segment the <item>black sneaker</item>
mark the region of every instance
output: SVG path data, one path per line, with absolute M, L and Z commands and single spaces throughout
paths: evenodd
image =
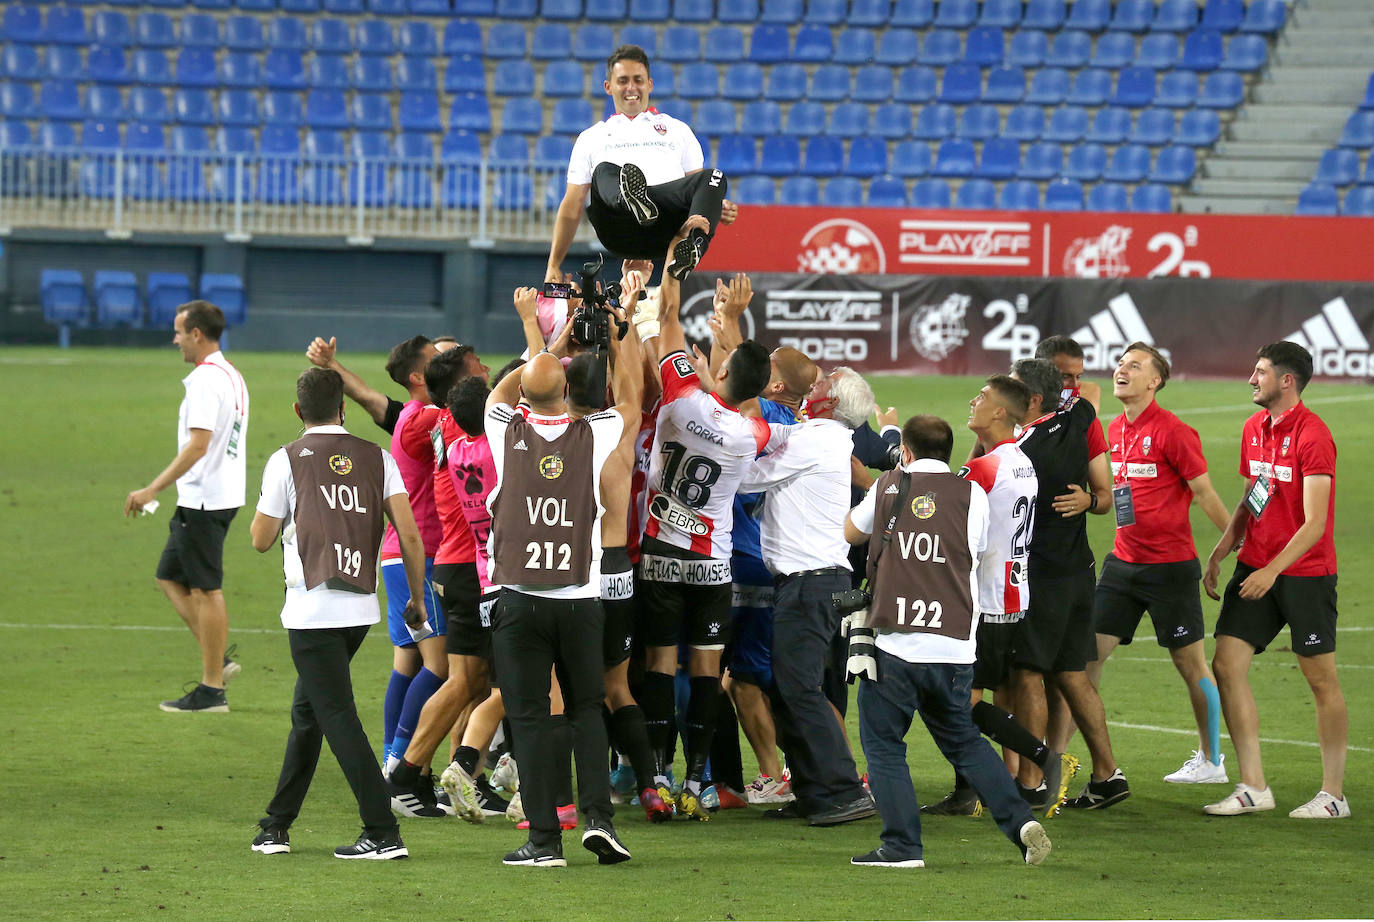
M 337 847 L 333 853 L 336 858 L 345 859 L 385 860 L 406 858 L 410 855 L 397 832 L 387 836 L 375 838 L 365 833 L 359 837 L 354 844 Z
M 527 842 L 515 851 L 507 854 L 503 859 L 503 864 L 510 866 L 519 866 L 545 868 L 563 868 L 567 864 L 562 852 L 561 844 L 544 847 L 537 847 L 531 842 Z
M 504 816 L 509 806 L 509 802 L 498 795 L 491 786 L 486 773 L 478 776 L 474 781 L 479 806 L 482 816 L 487 817 Z
M 196 687 L 179 699 L 161 702 L 160 709 L 165 712 L 190 712 L 227 713 L 229 709 L 224 689 L 212 687 L 198 683 Z
M 851 864 L 856 866 L 917 869 L 926 867 L 922 858 L 900 858 L 887 854 L 881 846 L 868 853 L 851 858 Z
M 261 828 L 257 836 L 252 840 L 251 850 L 264 854 L 273 854 L 290 853 L 291 850 L 287 828 L 270 827 L 268 828 Z
M 648 183 L 641 169 L 632 163 L 627 163 L 621 166 L 619 182 L 622 199 L 639 225 L 646 226 L 657 220 L 659 213 L 656 206 L 647 194 Z
M 1130 789 L 1124 775 L 1118 767 L 1108 779 L 1100 781 L 1090 780 L 1078 796 L 1064 803 L 1064 808 L 1075 809 L 1105 809 L 1125 799 L 1130 796 Z
M 614 864 L 630 860 L 631 854 L 618 837 L 609 823 L 599 822 L 589 822 L 588 828 L 584 833 L 582 839 L 583 847 L 597 855 L 599 863 L 603 865 Z
M 1024 802 L 1033 810 L 1042 810 L 1048 805 L 1049 795 L 1047 783 L 1043 780 L 1037 788 L 1029 788 L 1023 785 L 1019 781 L 1015 782 L 1018 793 Z
M 971 790 L 956 790 L 951 792 L 939 803 L 923 805 L 920 809 L 921 814 L 939 816 L 981 816 L 983 812 L 983 806 L 976 793 Z
M 405 817 L 414 818 L 430 818 L 445 817 L 453 815 L 451 806 L 446 809 L 439 804 L 433 787 L 432 776 L 422 774 L 413 785 L 406 787 L 387 782 L 393 812 Z
M 672 258 L 666 269 L 669 275 L 679 281 L 684 280 L 696 266 L 704 254 L 705 248 L 705 238 L 696 234 L 692 234 L 678 243 L 673 250 Z

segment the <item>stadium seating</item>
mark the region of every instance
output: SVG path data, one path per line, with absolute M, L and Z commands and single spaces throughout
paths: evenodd
M 72 324 L 85 325 L 89 319 L 89 301 L 83 278 L 77 270 L 43 269 L 40 274 L 40 302 L 44 319 L 48 323 L 61 326 Z M 9 15 L 5 25 L 9 26 Z
M 95 299 L 97 324 L 102 327 L 129 326 L 134 328 L 142 325 L 142 304 L 136 278 L 134 273 L 122 270 L 97 270 L 94 275 L 93 288 Z
M 147 322 L 150 327 L 160 328 L 172 326 L 177 306 L 195 298 L 187 275 L 181 273 L 149 272 L 146 277 L 146 301 L 148 312 Z

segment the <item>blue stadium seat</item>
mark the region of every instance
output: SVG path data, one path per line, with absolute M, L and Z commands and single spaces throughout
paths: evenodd
M 1058 33 L 1054 38 L 1045 61 L 1046 65 L 1074 70 L 1088 65 L 1092 50 L 1092 39 L 1087 32 L 1070 30 Z
M 136 200 L 153 201 L 163 201 L 168 196 L 168 185 L 161 156 L 134 156 L 127 159 L 125 166 L 124 193 Z
M 526 34 L 523 26 L 513 23 L 498 23 L 491 26 L 486 32 L 485 56 L 494 59 L 526 58 Z
M 36 71 L 24 75 L 20 78 L 31 81 L 37 79 L 78 80 L 87 79 L 87 70 L 81 49 L 75 46 L 51 45 L 42 59 L 42 66 Z M 25 51 L 37 61 L 37 50 L 34 46 L 18 45 L 11 45 L 7 51 Z
M 259 202 L 272 205 L 294 205 L 300 201 L 300 185 L 298 175 L 298 161 L 293 158 L 269 157 L 258 166 L 256 187 L 254 196 Z
M 543 117 L 542 104 L 539 99 L 523 98 L 507 100 L 503 108 L 501 120 L 501 132 L 506 133 L 521 133 L 529 135 L 540 135 L 543 130 Z
M 7 41 L 37 44 L 47 42 L 49 37 L 43 21 L 42 13 L 39 7 L 21 4 L 14 4 L 6 7 L 1 33 Z
M 1092 67 L 1116 70 L 1128 65 L 1136 57 L 1135 36 L 1129 33 L 1112 31 L 1099 36 L 1089 62 Z
M 1045 124 L 1044 109 L 1038 105 L 1019 105 L 1008 111 L 1003 130 L 1003 136 L 1018 141 L 1032 141 L 1039 140 L 1044 130 Z
M 865 201 L 866 205 L 870 207 L 904 208 L 907 203 L 907 193 L 905 181 L 893 175 L 880 175 L 871 179 Z
M 758 0 L 720 0 L 717 9 L 717 18 L 719 22 L 739 24 L 747 23 L 751 24 L 759 20 L 760 10 Z
M 731 133 L 721 137 L 718 143 L 714 165 L 728 175 L 739 175 L 752 174 L 758 169 L 759 161 L 757 143 L 753 137 Z
M 800 100 L 806 95 L 806 74 L 801 65 L 788 63 L 776 65 L 771 68 L 764 98 L 780 102 L 786 102 Z
M 309 88 L 348 89 L 351 84 L 347 59 L 341 55 L 317 54 L 311 57 L 307 77 Z M 480 89 L 485 90 L 484 81 Z M 461 90 L 454 88 L 451 92 Z
M 5 78 L 29 81 L 39 78 L 39 56 L 35 46 L 6 43 L 0 56 L 0 70 Z
M 677 22 L 706 23 L 714 19 L 714 0 L 673 0 L 672 9 L 672 19 Z
M 959 32 L 947 29 L 935 29 L 927 33 L 920 45 L 918 60 L 923 64 L 940 67 L 948 66 L 960 60 L 962 51 Z
M 118 326 L 140 327 L 141 323 L 142 305 L 135 274 L 124 270 L 97 270 L 94 275 L 93 289 L 95 296 L 97 325 L 108 328 Z
M 889 21 L 890 26 L 902 28 L 925 28 L 933 22 L 934 16 L 934 5 L 933 0 L 894 0 Z
M 438 53 L 438 41 L 433 26 L 423 21 L 416 22 L 402 22 L 399 28 L 399 50 L 402 55 L 432 57 Z
M 1117 0 L 1110 25 L 1115 30 L 1139 33 L 1149 29 L 1154 17 L 1154 0 Z
M 352 68 L 351 79 L 352 86 L 355 90 L 367 92 L 390 92 L 395 86 L 390 61 L 385 57 L 362 55 L 355 60 Z
M 237 274 L 221 273 L 202 273 L 200 280 L 200 298 L 208 301 L 220 307 L 224 315 L 226 325 L 231 327 L 242 325 L 246 319 L 247 304 L 243 281 Z
M 587 0 L 586 9 L 586 18 L 593 21 L 617 21 L 624 20 L 627 16 L 627 0 Z
M 327 157 L 341 157 L 345 155 L 346 145 L 343 131 L 322 129 L 307 132 L 304 148 L 305 155 L 316 158 Z M 293 149 L 293 135 L 287 134 L 269 141 L 265 133 L 263 142 L 264 153 L 275 152 L 290 154 Z
M 976 173 L 980 177 L 991 179 L 1010 179 L 1018 173 L 1020 162 L 1020 147 L 1018 142 L 1005 138 L 991 138 L 983 144 Z
M 885 142 L 880 138 L 868 136 L 854 138 L 850 143 L 844 171 L 846 175 L 855 176 L 863 178 L 874 177 L 887 171 L 887 150 Z
M 1197 24 L 1199 11 L 1197 0 L 1160 0 L 1150 27 L 1157 32 L 1171 32 L 1178 33 L 1191 31 Z
M 1000 114 L 995 106 L 983 104 L 966 106 L 961 112 L 956 133 L 958 137 L 973 140 L 987 140 L 998 136 L 1000 132 Z
M 365 10 L 365 0 L 322 0 L 323 11 L 343 15 L 361 15 Z
M 776 103 L 764 100 L 746 103 L 740 115 L 740 131 L 751 136 L 759 137 L 782 132 L 782 115 L 780 106 Z
M 1112 90 L 1112 74 L 1106 70 L 1090 68 L 1078 72 L 1074 77 L 1066 101 L 1071 104 L 1081 106 L 1097 106 L 1106 104 Z
M 39 128 L 38 141 L 39 146 L 48 151 L 65 148 L 71 148 L 76 146 L 75 129 L 72 124 L 64 122 L 46 122 L 41 124 Z
M 236 89 L 226 89 L 219 94 L 217 106 L 218 119 L 221 124 L 229 126 L 256 127 L 260 121 L 257 96 L 252 91 Z
M 932 163 L 930 146 L 923 141 L 907 140 L 897 144 L 892 153 L 890 165 L 890 170 L 893 175 L 908 178 L 923 177 L 929 174 Z
M 349 125 L 346 97 L 342 90 L 321 88 L 312 90 L 307 95 L 305 122 L 310 128 L 321 129 L 347 129 Z
M 874 60 L 876 53 L 876 38 L 873 30 L 861 28 L 847 28 L 840 32 L 836 39 L 833 59 L 834 63 L 853 65 L 864 65 Z
M 495 15 L 496 11 L 495 0 L 453 0 L 452 5 L 453 12 L 458 16 L 479 17 L 490 17 Z
M 577 135 L 594 121 L 591 103 L 583 99 L 559 99 L 555 105 L 553 114 L 552 129 L 555 133 Z
M 1337 189 L 1332 185 L 1314 182 L 1305 187 L 1299 194 L 1295 211 L 1296 215 L 1321 216 L 1332 216 L 1337 214 L 1339 210 L 1339 194 Z
M 433 92 L 438 86 L 436 71 L 432 59 L 425 57 L 402 57 L 396 68 L 396 84 L 401 91 L 426 91 Z
M 91 40 L 86 27 L 84 12 L 78 8 L 63 6 L 53 6 L 48 8 L 45 24 L 47 41 L 59 44 L 88 45 Z M 170 25 L 165 14 L 156 14 L 161 16 Z
M 262 116 L 264 124 L 281 124 L 296 127 L 304 123 L 303 110 L 299 94 L 288 91 L 275 91 L 266 93 L 262 107 Z
M 443 138 L 441 145 L 441 160 L 448 162 L 466 162 L 475 163 L 480 161 L 483 155 L 479 136 L 474 132 L 458 129 L 451 129 Z
M 763 68 L 754 62 L 738 62 L 728 66 L 723 82 L 722 97 L 728 100 L 749 101 L 758 99 L 763 95 L 764 83 Z
M 135 86 L 130 90 L 129 107 L 131 117 L 142 122 L 159 124 L 172 120 L 166 97 L 162 89 L 151 86 Z
M 873 27 L 886 25 L 892 10 L 891 0 L 852 0 L 848 15 L 845 21 L 849 26 L 866 27 Z
M 504 166 L 526 166 L 530 158 L 529 142 L 523 135 L 502 133 L 492 136 L 489 152 L 489 159 Z
M 394 54 L 396 50 L 395 39 L 391 25 L 383 20 L 362 20 L 358 25 L 356 35 L 358 53 L 365 55 L 380 55 L 384 56 Z
M 230 50 L 251 51 L 260 51 L 265 47 L 261 21 L 255 17 L 240 15 L 228 17 L 224 22 L 224 47 Z
M 1068 153 L 1061 175 L 1068 178 L 1086 182 L 1095 181 L 1101 178 L 1107 166 L 1108 156 L 1106 148 L 1102 144 L 1084 142 L 1074 146 Z
M 936 13 L 933 23 L 937 28 L 966 29 L 974 24 L 977 18 L 978 8 L 977 0 L 940 0 L 936 8 Z
M 763 64 L 779 63 L 789 58 L 789 36 L 785 26 L 773 24 L 761 24 L 752 29 L 748 56 L 749 60 Z
M 918 114 L 913 131 L 913 137 L 923 140 L 940 140 L 952 137 L 956 129 L 957 113 L 953 107 L 945 104 L 933 103 L 922 108 Z
M 588 24 L 580 27 L 574 35 L 573 48 L 573 55 L 577 60 L 603 62 L 609 57 L 614 48 L 614 35 L 611 27 L 603 24 Z
M 820 103 L 807 101 L 796 104 L 790 107 L 786 117 L 783 133 L 800 137 L 809 137 L 819 134 L 825 130 L 826 114 L 824 106 Z
M 82 119 L 82 111 L 76 82 L 63 80 L 48 80 L 42 84 L 40 98 L 40 110 L 45 118 L 56 121 L 73 121 Z
M 90 79 L 100 82 L 120 84 L 129 83 L 130 77 L 126 55 L 123 47 L 108 45 L 92 45 L 87 52 L 87 68 Z
M 1154 100 L 1156 105 L 1171 108 L 1190 108 L 1196 103 L 1198 94 L 1198 78 L 1195 72 L 1187 70 L 1178 70 L 1164 73 Z
M 1103 178 L 1112 181 L 1131 183 L 1143 181 L 1149 173 L 1150 165 L 1150 149 L 1137 143 L 1119 146 L 1113 153 L 1111 159 L 1103 173 Z
M 1222 36 L 1219 32 L 1201 29 L 1189 33 L 1185 39 L 1182 60 L 1182 67 L 1196 71 L 1207 71 L 1214 70 L 1220 66 L 1224 58 L 1224 49 Z
M 967 177 L 973 174 L 976 164 L 976 157 L 973 144 L 966 140 L 951 138 L 939 142 L 931 175 L 945 177 Z
M 570 161 L 573 143 L 571 139 L 563 136 L 555 135 L 548 135 L 537 138 L 533 154 L 533 161 L 536 166 L 550 166 L 564 169 Z
M 1154 70 L 1146 67 L 1130 66 L 1119 71 L 1116 89 L 1112 101 L 1113 105 L 1138 108 L 1148 105 L 1155 100 L 1156 78 Z
M 788 176 L 783 179 L 779 193 L 779 203 L 784 205 L 805 206 L 817 206 L 820 201 L 820 189 L 818 180 L 814 177 L 806 176 Z
M 0 113 L 9 119 L 31 119 L 38 115 L 39 107 L 32 86 L 27 83 L 0 83 Z M 118 99 L 119 92 L 117 88 L 109 87 L 98 87 L 97 89 L 112 91 Z
M 136 84 L 148 86 L 153 85 L 167 85 L 173 82 L 171 70 L 165 52 L 155 49 L 135 49 L 131 59 L 131 69 L 132 81 Z
M 1244 34 L 1234 36 L 1228 41 L 1224 57 L 1219 65 L 1221 69 L 1232 71 L 1251 72 L 1261 69 L 1267 62 L 1267 41 L 1262 35 Z
M 48 324 L 61 325 L 71 324 L 84 325 L 89 321 L 89 303 L 84 281 L 79 270 L 43 269 L 40 274 L 40 301 L 44 319 Z
M 96 13 L 92 19 L 91 30 L 91 42 L 99 44 L 120 47 L 124 47 L 132 43 L 133 31 L 126 15 L 116 11 L 105 10 Z
M 939 101 L 956 105 L 961 105 L 977 101 L 981 95 L 981 69 L 975 65 L 961 62 L 947 66 L 944 71 L 939 97 Z
M 405 15 L 409 12 L 406 0 L 367 0 L 367 8 L 369 12 L 379 15 L 389 15 L 398 16 Z M 253 2 L 271 4 L 276 0 L 253 0 Z M 241 7 L 246 0 L 237 0 Z
M 1167 33 L 1151 33 L 1141 39 L 1139 51 L 1135 57 L 1134 63 L 1140 66 L 1161 70 L 1167 70 L 1177 65 L 1180 56 L 1177 36 Z
M 1131 142 L 1148 146 L 1161 146 L 1173 141 L 1175 130 L 1175 117 L 1172 110 L 1165 108 L 1147 108 L 1140 112 L 1133 130 L 1130 135 Z
M 1049 54 L 1049 41 L 1046 32 L 1021 30 L 1013 33 L 1004 58 L 1006 65 L 1029 68 L 1037 68 L 1043 66 Z
M 1084 139 L 1093 143 L 1114 145 L 1124 142 L 1131 129 L 1131 116 L 1129 110 L 1113 106 L 1099 109 L 1094 115 Z
M 1359 148 L 1369 148 L 1374 145 L 1374 111 L 1363 110 L 1354 112 L 1347 120 L 1339 143 L 1342 147 Z
M 1103 182 L 1095 185 L 1088 190 L 1086 210 L 1097 212 L 1124 212 L 1129 210 L 1129 199 L 1126 187 L 1120 183 L 1108 182 Z
M 1025 8 L 1021 24 L 1022 29 L 1029 29 L 1049 31 L 1058 31 L 1064 24 L 1067 13 L 1065 0 L 1029 0 Z
M 82 123 L 81 136 L 81 145 L 83 149 L 100 151 L 107 150 L 114 150 L 122 146 L 122 131 L 118 121 L 103 119 L 87 119 Z
M 859 68 L 855 74 L 851 97 L 855 101 L 868 103 L 887 102 L 893 98 L 894 76 L 892 68 L 877 64 L 871 64 Z
M 425 132 L 440 132 L 442 128 L 437 96 L 431 91 L 408 91 L 400 95 L 397 113 L 398 124 L 402 131 Z M 387 126 L 379 130 L 388 130 L 391 126 Z
M 672 64 L 661 63 L 654 66 L 652 75 L 653 85 L 653 94 L 655 98 L 674 96 L 677 94 L 676 87 L 676 70 Z M 594 74 L 602 70 L 595 65 L 592 65 Z
M 909 29 L 892 28 L 884 31 L 879 38 L 875 56 L 875 63 L 897 67 L 911 64 L 916 61 L 919 44 L 918 33 Z
M 538 15 L 538 0 L 497 0 L 495 7 L 495 15 L 501 18 L 509 19 L 532 20 Z
M 1091 32 L 1098 32 L 1106 28 L 1111 18 L 1112 10 L 1112 0 L 1076 0 L 1069 9 L 1069 13 L 1064 22 L 1064 28 Z
M 533 67 L 530 61 L 522 59 L 504 59 L 498 62 L 493 79 L 494 94 L 501 96 L 529 96 L 534 94 L 535 81 Z
M 812 77 L 809 98 L 817 101 L 828 102 L 840 101 L 847 98 L 850 91 L 850 73 L 846 66 L 835 64 L 824 64 L 817 68 Z
M 725 25 L 715 27 L 709 30 L 704 40 L 704 52 L 705 60 L 718 63 L 729 63 L 741 61 L 745 58 L 745 39 L 742 31 L 732 26 Z
M 949 185 L 942 179 L 920 179 L 913 183 L 910 194 L 910 204 L 912 208 L 938 210 L 949 209 L 951 204 L 951 194 Z
M 1341 206 L 1341 214 L 1350 216 L 1367 217 L 1374 217 L 1374 186 L 1358 186 L 1347 191 Z
M 914 65 L 900 70 L 893 98 L 898 103 L 925 103 L 934 100 L 938 89 L 938 82 L 935 70 L 923 65 Z
M 1043 105 L 1058 105 L 1065 101 L 1071 88 L 1071 79 L 1068 71 L 1058 67 L 1048 67 L 1035 72 L 1025 98 L 1025 102 Z
M 698 105 L 694 128 L 696 134 L 712 138 L 735 133 L 738 129 L 738 112 L 732 103 L 721 100 L 708 100 Z
M 353 50 L 353 40 L 349 25 L 343 20 L 324 18 L 314 20 L 311 29 L 311 43 L 315 52 L 330 54 L 350 54 Z
M 837 175 L 842 172 L 844 160 L 843 145 L 839 138 L 823 135 L 808 138 L 806 145 L 801 170 L 802 175 L 812 175 L 820 177 Z
M 440 200 L 444 208 L 473 209 L 478 207 L 481 201 L 480 174 L 474 165 L 465 160 L 447 167 L 442 171 L 440 182 Z
M 808 24 L 819 24 L 829 26 L 838 25 L 845 20 L 847 9 L 847 0 L 807 0 L 806 9 L 802 22 Z
M 823 206 L 835 208 L 855 208 L 863 205 L 863 190 L 862 183 L 856 178 L 843 176 L 839 176 L 829 180 L 822 191 L 821 202 Z
M 1207 75 L 1197 99 L 1197 105 L 1208 108 L 1221 109 L 1231 109 L 1240 105 L 1244 97 L 1244 80 L 1238 73 L 1226 71 L 1216 71 Z
M 184 273 L 150 272 L 146 274 L 146 301 L 148 309 L 148 326 L 157 328 L 172 325 L 177 307 L 193 299 L 194 295 L 188 277 Z
M 1018 176 L 1024 179 L 1045 181 L 1059 175 L 1063 162 L 1063 147 L 1058 143 L 1040 141 L 1028 145 L 1023 154 Z
M 763 139 L 759 173 L 771 176 L 789 176 L 800 172 L 801 162 L 800 143 L 794 135 L 780 135 Z
M 167 49 L 176 47 L 178 43 L 176 26 L 167 14 L 159 12 L 146 12 L 140 14 L 135 25 L 135 43 L 143 49 Z
M 1036 211 L 1040 209 L 1040 194 L 1038 184 L 1025 180 L 1013 180 L 1003 184 L 999 196 L 998 205 L 1002 210 L 1023 211 Z
M 731 195 L 739 204 L 750 205 L 771 205 L 775 203 L 776 197 L 776 192 L 773 181 L 767 177 L 752 175 L 746 175 L 733 180 L 731 184 Z
M 187 125 L 206 126 L 215 124 L 212 100 L 208 91 L 200 88 L 183 88 L 175 91 L 173 97 L 173 111 L 178 122 Z
M 308 32 L 304 23 L 301 19 L 293 17 L 278 17 L 269 22 L 267 34 L 267 47 L 278 50 L 290 50 L 300 52 L 309 50 L 310 45 Z
M 986 86 L 982 95 L 983 101 L 988 103 L 1009 104 L 1019 103 L 1024 97 L 1026 92 L 1026 75 L 1020 66 L 992 67 L 988 72 Z
M 665 61 L 680 63 L 696 61 L 701 59 L 700 34 L 694 27 L 673 25 L 663 28 L 660 58 Z
M 572 34 L 568 26 L 561 23 L 541 23 L 536 26 L 531 40 L 530 55 L 533 60 L 565 60 L 572 57 Z
M 320 0 L 279 0 L 279 6 L 282 11 L 292 13 L 304 13 L 309 14 L 318 13 L 321 9 Z M 157 2 L 166 4 L 175 2 L 173 0 L 154 0 Z
M 467 19 L 456 19 L 447 23 L 444 30 L 442 45 L 442 53 L 447 56 L 464 55 L 480 56 L 483 52 L 483 41 L 481 27 L 477 22 Z
M 996 200 L 997 196 L 995 184 L 989 180 L 978 178 L 964 180 L 955 196 L 954 207 L 959 209 L 970 210 L 991 210 L 997 207 Z
M 1061 143 L 1075 143 L 1085 137 L 1088 129 L 1089 119 L 1087 110 L 1082 107 L 1065 105 L 1052 111 L 1047 125 L 1042 135 L 1043 140 Z
M 869 121 L 869 114 L 867 106 L 859 103 L 838 103 L 831 111 L 828 128 L 828 134 L 842 138 L 855 138 L 868 133 Z
M 1014 28 L 1021 24 L 1023 16 L 1022 0 L 984 0 L 978 20 L 978 25 L 1005 29 Z
M 257 144 L 251 130 L 243 128 L 221 127 L 216 130 L 214 150 L 223 155 L 250 154 L 257 152 Z M 282 126 L 268 126 L 272 131 L 272 138 L 289 131 L 291 140 L 291 153 L 298 153 L 298 144 L 294 131 Z M 264 129 L 264 148 L 269 138 L 269 129 Z
M 719 73 L 715 65 L 702 62 L 694 62 L 683 65 L 679 73 L 678 94 L 684 98 L 696 100 L 719 97 Z
M 985 67 L 1002 63 L 1005 52 L 1005 43 L 1001 29 L 984 26 L 979 26 L 968 30 L 963 60 L 969 63 Z
M 1216 143 L 1220 136 L 1220 121 L 1216 110 L 1198 109 L 1190 109 L 1184 111 L 1178 125 L 1174 139 L 1176 143 L 1209 147 Z
M 1240 32 L 1274 35 L 1282 29 L 1286 20 L 1287 10 L 1287 0 L 1251 0 L 1246 9 L 1245 18 L 1240 27 Z
M 1245 0 L 1206 0 L 1199 24 L 1204 28 L 1213 29 L 1225 33 L 1235 32 L 1244 20 L 1245 12 Z
M 825 26 L 811 23 L 801 26 L 796 35 L 790 58 L 794 62 L 811 63 L 826 62 L 831 59 L 833 52 L 833 42 L 831 30 Z
M 667 99 L 658 101 L 656 107 L 662 112 L 672 116 L 685 123 L 691 124 L 693 110 L 692 103 L 679 97 L 671 97 Z
M 583 7 L 582 0 L 542 0 L 540 7 L 541 17 L 546 20 L 580 20 L 583 15 Z
M 257 55 L 247 52 L 226 52 L 220 61 L 218 71 L 219 82 L 223 87 L 254 88 L 262 85 L 262 79 L 259 59 Z
M 264 60 L 263 71 L 264 83 L 268 88 L 282 90 L 303 90 L 306 86 L 305 72 L 301 52 L 288 49 L 274 49 L 266 53 Z
M 1083 189 L 1080 181 L 1064 178 L 1060 178 L 1049 183 L 1045 189 L 1044 209 L 1050 211 L 1083 211 Z
M 1344 186 L 1353 184 L 1359 179 L 1360 156 L 1358 151 L 1347 148 L 1334 148 L 1323 152 L 1316 169 L 1313 182 L 1330 184 L 1336 186 Z
M 879 138 L 899 140 L 909 136 L 911 128 L 911 107 L 900 103 L 888 103 L 876 107 L 872 113 L 870 132 Z

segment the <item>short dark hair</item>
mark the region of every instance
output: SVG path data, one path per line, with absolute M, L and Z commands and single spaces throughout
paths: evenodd
M 1285 340 L 1262 346 L 1256 353 L 1257 359 L 1268 359 L 1279 374 L 1289 373 L 1294 376 L 1299 394 L 1305 389 L 1313 374 L 1313 357 L 1309 351 L 1298 343 Z
M 1156 347 L 1140 341 L 1136 341 L 1127 346 L 1122 352 L 1122 356 L 1131 351 L 1143 351 L 1150 355 L 1161 378 L 1161 382 L 1156 390 L 1161 392 L 1165 387 L 1170 376 L 1171 368 L 1168 360 Z
M 462 377 L 466 376 L 467 355 L 473 351 L 471 346 L 461 346 L 436 354 L 425 367 L 424 372 L 426 387 L 431 402 L 438 406 L 442 406 L 448 392 Z
M 308 425 L 326 424 L 335 422 L 344 400 L 344 387 L 341 375 L 332 369 L 312 367 L 300 373 L 296 383 L 296 393 L 302 421 Z
M 1018 424 L 1023 420 L 1029 409 L 1032 393 L 1028 385 L 1023 382 L 1004 374 L 996 374 L 989 377 L 986 383 L 999 397 L 1008 410 L 1013 424 Z
M 194 329 L 199 329 L 207 340 L 218 342 L 226 325 L 223 311 L 211 302 L 197 299 L 178 306 L 176 313 L 183 316 L 183 328 L 187 333 Z
M 491 387 L 495 388 L 505 376 L 525 365 L 527 360 L 518 356 L 500 368 L 490 376 Z
M 951 457 L 953 445 L 953 432 L 949 424 L 943 419 L 937 416 L 928 414 L 919 414 L 908 419 L 902 429 L 901 440 L 911 453 L 914 459 L 932 459 L 947 463 Z
M 1039 342 L 1035 350 L 1034 357 L 1042 359 L 1050 359 L 1058 355 L 1067 355 L 1073 358 L 1084 358 L 1084 352 L 1081 346 L 1077 341 L 1066 335 L 1059 334 L 1047 337 Z
M 425 348 L 432 343 L 427 336 L 417 335 L 398 344 L 391 349 L 385 367 L 390 378 L 400 386 L 409 388 L 409 375 L 418 370 L 422 370 L 419 366 L 423 360 Z
M 725 383 L 725 397 L 733 405 L 758 397 L 767 385 L 771 376 L 771 367 L 769 353 L 763 346 L 752 340 L 744 340 L 732 353 L 726 366 L 728 373 Z
M 463 378 L 447 392 L 446 405 L 456 424 L 470 437 L 477 438 L 484 432 L 485 405 L 491 390 L 480 377 L 470 375 Z
M 572 358 L 565 370 L 565 378 L 568 388 L 568 404 L 583 409 L 598 411 L 606 407 L 606 377 L 605 370 L 598 367 L 598 356 L 591 352 L 582 352 Z
M 1049 412 L 1057 408 L 1062 387 L 1062 376 L 1051 360 L 1044 358 L 1018 360 L 1012 364 L 1012 373 L 1026 386 L 1032 396 L 1040 395 L 1042 412 Z
M 610 80 L 615 64 L 623 60 L 634 61 L 642 64 L 645 68 L 647 73 L 651 74 L 650 62 L 647 53 L 640 46 L 629 44 L 622 44 L 614 50 L 607 59 L 606 66 L 606 80 Z

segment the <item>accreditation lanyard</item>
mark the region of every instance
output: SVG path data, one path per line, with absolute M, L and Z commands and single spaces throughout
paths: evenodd
M 1129 479 L 1129 460 L 1140 437 L 1142 427 L 1136 427 L 1135 436 L 1127 443 L 1125 437 L 1130 421 L 1123 421 L 1123 442 L 1125 446 L 1119 471 L 1113 474 L 1114 483 L 1112 492 L 1113 506 L 1117 527 L 1135 525 L 1135 518 L 1132 489 Z
M 1286 411 L 1277 418 L 1271 421 L 1268 426 L 1268 459 L 1246 493 L 1244 503 L 1255 519 L 1259 519 L 1276 491 L 1277 483 L 1274 474 L 1274 468 L 1279 444 L 1278 427 L 1290 411 Z M 1262 461 L 1265 452 L 1266 440 L 1262 428 L 1261 435 L 1260 453 Z

